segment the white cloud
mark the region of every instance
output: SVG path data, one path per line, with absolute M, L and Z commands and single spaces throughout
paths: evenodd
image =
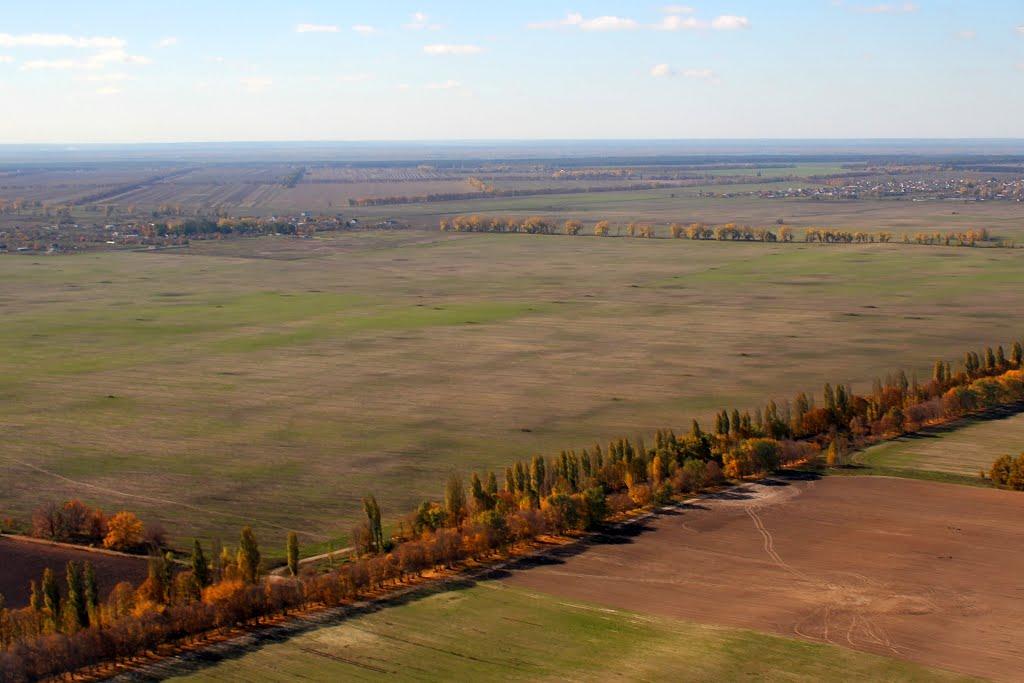
M 5 33 L 0 33 L 0 47 L 64 47 L 84 49 L 101 49 L 105 50 L 122 49 L 125 45 L 124 40 L 114 37 L 77 37 L 64 34 L 55 34 L 37 33 L 16 35 Z
M 739 30 L 749 28 L 750 22 L 748 18 L 744 16 L 726 15 L 722 15 L 715 18 L 711 23 L 711 27 L 716 30 Z
M 177 37 L 171 36 L 167 36 L 158 41 L 157 47 L 162 48 L 167 48 L 172 47 L 177 45 L 179 41 Z
M 916 12 L 919 8 L 914 2 L 907 2 L 900 4 L 882 4 L 867 6 L 860 6 L 852 8 L 857 12 L 867 14 L 903 14 Z
M 703 80 L 717 83 L 719 79 L 714 71 L 710 69 L 696 69 L 692 68 L 679 70 L 672 68 L 669 64 L 664 63 L 653 66 L 650 72 L 651 76 L 657 78 L 680 77 L 697 80 Z
M 963 30 L 956 33 L 955 35 L 958 39 L 967 41 L 975 39 L 977 35 L 974 30 Z
M 373 26 L 360 24 L 351 26 L 352 30 L 358 33 L 367 34 L 373 33 L 377 30 Z
M 0 55 L 0 64 L 9 64 L 15 61 L 14 57 L 7 55 Z
M 436 23 L 431 22 L 428 15 L 422 12 L 416 12 L 411 15 L 409 22 L 403 25 L 403 28 L 410 30 L 437 30 L 441 28 L 441 25 Z
M 300 23 L 295 28 L 296 33 L 335 33 L 339 32 L 339 27 L 335 25 L 312 24 L 308 23 Z
M 109 86 L 107 87 L 101 88 L 95 91 L 98 95 L 113 95 L 118 94 L 123 91 L 117 87 Z
M 1020 71 L 1024 72 L 1024 62 L 1023 62 L 1016 64 L 1016 69 Z
M 111 49 L 97 53 L 84 59 L 41 59 L 25 61 L 20 68 L 25 71 L 42 70 L 100 70 L 112 64 L 121 64 L 144 65 L 152 62 L 148 57 L 128 54 L 123 49 Z
M 606 15 L 587 19 L 580 13 L 568 13 L 564 19 L 558 20 L 537 22 L 528 24 L 528 28 L 536 30 L 542 30 L 562 28 L 576 28 L 586 31 L 596 31 L 629 30 L 638 28 L 639 24 L 635 20 L 622 17 Z
M 1015 31 L 1019 34 L 1020 34 L 1024 35 L 1024 25 L 1021 25 L 1016 27 Z
M 720 15 L 709 22 L 692 16 L 686 16 L 679 14 L 668 14 L 659 23 L 652 26 L 653 29 L 668 31 L 693 30 L 703 30 L 710 29 L 722 31 L 739 30 L 749 28 L 751 23 L 746 16 L 726 15 Z
M 601 16 L 589 20 L 585 20 L 580 24 L 580 28 L 584 30 L 600 31 L 615 30 L 624 30 L 635 29 L 638 25 L 636 21 L 632 19 L 613 16 Z
M 240 80 L 240 83 L 247 92 L 256 93 L 262 92 L 269 88 L 273 83 L 272 79 L 268 77 L 248 77 Z
M 345 74 L 337 77 L 337 82 L 348 83 L 367 81 L 372 79 L 372 75 L 368 74 Z
M 669 31 L 686 30 L 695 30 L 707 28 L 708 24 L 691 16 L 681 16 L 677 14 L 673 14 L 664 17 L 660 23 L 654 26 L 656 29 Z
M 434 90 L 446 90 L 459 88 L 463 85 L 458 81 L 449 79 L 447 81 L 435 83 L 429 83 L 423 86 L 425 89 Z
M 465 55 L 478 54 L 484 50 L 480 47 L 475 45 L 465 44 L 433 44 L 424 46 L 423 52 L 429 55 Z
M 693 14 L 696 10 L 690 6 L 680 5 L 667 5 L 662 8 L 662 12 L 666 14 Z

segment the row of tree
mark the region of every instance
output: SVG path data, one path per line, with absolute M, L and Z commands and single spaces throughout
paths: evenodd
M 987 229 L 949 232 L 907 233 L 900 236 L 888 231 L 850 231 L 812 227 L 804 230 L 803 241 L 810 243 L 844 244 L 885 243 L 900 241 L 906 244 L 920 244 L 954 246 L 976 246 L 978 242 L 990 242 L 991 238 Z M 493 217 L 473 214 L 441 219 L 439 225 L 442 232 L 476 232 L 580 235 L 584 230 L 584 224 L 575 218 L 560 223 L 539 216 L 533 216 L 522 219 L 507 217 Z M 716 226 L 697 222 L 686 224 L 675 222 L 668 225 L 668 235 L 674 239 L 769 242 L 794 242 L 796 235 L 792 227 L 781 225 L 773 229 L 728 223 Z M 622 235 L 637 238 L 657 238 L 657 230 L 654 224 L 642 222 L 629 222 L 624 225 L 614 225 L 602 219 L 593 225 L 593 235 L 601 236 Z
M 328 571 L 299 571 L 297 537 L 289 534 L 286 559 L 293 578 L 262 580 L 260 548 L 250 528 L 243 529 L 237 549 L 214 548 L 209 560 L 198 540 L 194 545 L 188 570 L 178 570 L 170 554 L 152 557 L 147 578 L 138 588 L 122 582 L 102 602 L 74 579 L 63 596 L 53 593 L 53 581 L 44 581 L 31 605 L 23 610 L 0 610 L 0 679 L 16 681 L 38 678 L 95 664 L 129 658 L 167 642 L 192 638 L 205 632 L 313 606 L 333 606 L 404 584 L 431 570 L 455 566 L 468 559 L 485 560 L 538 536 L 590 529 L 617 515 L 720 484 L 724 477 L 741 478 L 816 459 L 825 450 L 829 464 L 841 464 L 849 448 L 979 410 L 1024 401 L 1024 349 L 1018 341 L 1007 355 L 1001 347 L 966 353 L 955 372 L 948 361 L 936 361 L 931 378 L 923 382 L 901 371 L 875 381 L 869 393 L 857 394 L 847 384 L 825 385 L 820 399 L 802 393 L 780 405 L 772 401 L 754 412 L 722 409 L 710 433 L 694 421 L 686 435 L 659 429 L 650 445 L 640 436 L 515 462 L 502 473 L 473 474 L 467 483 L 455 473 L 448 478 L 442 500 L 427 500 L 398 522 L 394 534 L 385 535 L 382 510 L 372 495 L 363 500 L 364 519 L 351 534 L 357 554 Z M 991 478 L 997 485 L 1014 486 L 1021 470 L 1019 459 L 992 469 Z M 85 595 L 86 616 L 81 618 L 76 595 Z
M 576 194 L 604 192 L 651 190 L 656 189 L 680 187 L 693 183 L 677 182 L 634 182 L 625 184 L 576 187 L 499 188 L 474 178 L 470 184 L 476 189 L 472 192 L 456 192 L 430 193 L 422 195 L 404 195 L 348 198 L 348 206 L 356 207 L 380 206 L 480 199 L 482 195 L 489 197 L 513 197 Z
M 77 499 L 72 499 L 59 504 L 50 502 L 40 507 L 32 515 L 31 534 L 38 538 L 57 541 L 93 545 L 101 543 L 106 548 L 120 551 L 141 552 L 162 547 L 165 543 L 165 533 L 160 525 L 152 525 L 148 528 L 135 514 L 129 511 L 120 511 L 108 517 L 101 509 L 89 507 Z

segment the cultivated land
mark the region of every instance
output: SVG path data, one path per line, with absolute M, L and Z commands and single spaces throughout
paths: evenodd
M 927 430 L 892 441 L 878 444 L 857 455 L 858 462 L 870 467 L 896 471 L 910 475 L 936 473 L 965 476 L 980 481 L 979 471 L 988 471 L 994 461 L 1001 455 L 1016 455 L 1024 451 L 1024 414 L 1013 414 L 986 420 L 967 421 L 940 429 Z
M 134 557 L 82 550 L 60 545 L 21 540 L 0 535 L 0 595 L 4 595 L 6 607 L 15 608 L 27 606 L 30 596 L 30 583 L 33 579 L 39 584 L 44 569 L 49 568 L 57 575 L 59 583 L 64 585 L 67 561 L 90 562 L 95 568 L 100 591 L 103 597 L 120 581 L 128 581 L 136 585 L 146 577 L 147 561 L 145 557 Z
M 246 655 L 207 666 L 200 664 L 194 673 L 169 680 L 190 681 L 382 680 L 549 680 L 712 681 L 750 679 L 770 681 L 844 681 L 848 680 L 927 681 L 962 680 L 958 676 L 883 657 L 732 628 L 705 626 L 690 622 L 637 613 L 643 609 L 619 610 L 576 601 L 568 602 L 554 595 L 488 582 L 470 588 L 434 594 L 280 642 L 258 646 Z
M 0 348 L 0 433 L 6 445 L 0 459 L 4 513 L 27 518 L 42 501 L 79 497 L 110 512 L 124 507 L 165 525 L 180 542 L 192 535 L 236 539 L 238 526 L 251 522 L 267 548 L 279 547 L 288 528 L 299 531 L 307 553 L 343 536 L 360 513 L 359 497 L 375 492 L 390 520 L 426 497 L 438 497 L 447 471 L 505 467 L 513 459 L 672 426 L 682 429 L 724 406 L 755 407 L 770 397 L 783 399 L 831 380 L 865 388 L 875 374 L 904 366 L 928 377 L 931 359 L 1020 338 L 1016 309 L 1024 276 L 1024 251 L 887 245 L 780 245 L 516 235 L 444 235 L 434 230 L 334 235 L 311 240 L 273 238 L 197 243 L 188 249 L 153 253 L 98 253 L 64 257 L 6 257 L 0 270 Z
M 1008 681 L 1017 680 L 1024 667 L 1024 654 L 1017 645 L 1024 634 L 1024 598 L 1017 569 L 1024 564 L 1024 498 L 1019 493 L 881 477 L 837 477 L 779 487 L 772 494 L 701 503 L 679 514 L 660 517 L 650 523 L 647 531 L 624 542 L 609 543 L 516 573 L 506 581 L 513 586 L 546 592 L 568 601 L 583 601 L 665 617 L 760 630 L 899 658 L 967 674 Z

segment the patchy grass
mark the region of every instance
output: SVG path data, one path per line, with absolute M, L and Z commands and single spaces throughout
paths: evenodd
M 28 518 L 41 499 L 77 496 L 106 510 L 131 509 L 167 527 L 178 541 L 217 537 L 232 543 L 243 521 L 250 521 L 271 553 L 294 528 L 309 551 L 346 535 L 360 514 L 360 497 L 373 492 L 390 519 L 437 495 L 448 472 L 504 468 L 511 460 L 668 426 L 686 429 L 692 416 L 706 421 L 721 406 L 748 408 L 841 381 L 866 389 L 873 376 L 901 366 L 927 376 L 932 359 L 1018 338 L 1021 330 L 1013 315 L 1024 279 L 1024 252 L 874 245 L 833 247 L 393 231 L 335 235 L 313 240 L 269 238 L 202 243 L 175 253 L 110 253 L 3 259 L 0 340 L 0 475 L 8 484 L 0 494 L 5 513 Z
M 928 430 L 870 447 L 856 456 L 857 463 L 869 474 L 880 474 L 965 483 L 984 486 L 989 484 L 978 475 L 980 471 L 987 471 L 1000 455 L 1024 453 L 1024 413 L 990 419 L 974 419 L 940 429 Z
M 970 680 L 902 661 L 740 629 L 707 626 L 578 603 L 564 602 L 550 595 L 489 583 L 470 588 L 439 593 L 257 648 L 242 657 L 226 659 L 171 681 L 278 681 L 302 679 L 331 680 L 536 680 L 653 680 L 706 681 L 753 679 L 765 681 L 844 681 L 849 680 L 928 681 Z

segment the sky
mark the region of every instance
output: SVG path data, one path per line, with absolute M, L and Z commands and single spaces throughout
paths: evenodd
M 350 140 L 1024 137 L 1024 3 L 1020 0 L 710 0 L 679 3 L 522 1 L 505 2 L 301 0 L 293 1 L 0 0 L 0 143 L 54 143 Z

